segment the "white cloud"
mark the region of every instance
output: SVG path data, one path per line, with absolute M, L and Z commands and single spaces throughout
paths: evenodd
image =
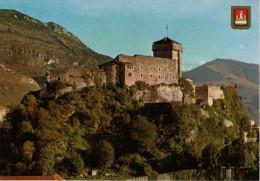
M 199 63 L 199 65 L 201 65 L 205 64 L 205 61 L 204 60 L 200 60 Z
M 239 48 L 241 49 L 245 49 L 245 46 L 244 45 L 240 45 Z

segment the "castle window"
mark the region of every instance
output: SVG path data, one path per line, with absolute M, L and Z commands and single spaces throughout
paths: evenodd
M 127 65 L 127 68 L 132 69 L 133 69 L 133 66 L 131 65 Z
M 140 66 L 140 69 L 142 69 L 142 66 Z
M 159 76 L 159 79 L 161 79 L 161 76 Z
M 166 73 L 166 68 L 165 71 Z
M 174 79 L 174 75 L 172 78 Z
M 141 79 L 143 76 L 141 73 L 140 75 Z
M 159 73 L 161 69 L 160 68 L 159 66 Z
M 167 79 L 166 75 L 165 77 L 165 81 Z
M 132 74 L 130 73 L 128 73 L 128 76 L 132 76 Z
M 152 78 L 152 75 L 148 76 L 151 78 Z

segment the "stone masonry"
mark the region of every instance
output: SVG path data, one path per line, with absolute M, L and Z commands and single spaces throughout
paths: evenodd
M 46 74 L 46 81 L 48 82 L 52 82 L 58 80 L 65 84 L 71 85 L 75 84 L 76 88 L 79 89 L 86 87 L 88 87 L 94 85 L 94 83 L 95 75 L 97 79 L 98 78 L 101 84 L 105 84 L 106 82 L 106 76 L 104 70 L 100 69 L 92 69 L 74 68 L 69 68 L 71 69 L 61 70 L 53 70 L 49 73 Z
M 223 91 L 220 88 L 220 86 L 210 85 L 205 85 L 202 87 L 197 87 L 195 88 L 196 92 L 196 101 L 197 103 L 202 105 L 204 104 L 208 104 L 210 106 L 214 105 L 213 104 L 213 100 L 221 99 L 225 99 Z
M 169 38 L 164 38 L 164 39 L 157 41 L 153 43 L 153 47 L 154 57 L 140 55 L 128 56 L 120 54 L 112 61 L 98 66 L 106 71 L 106 81 L 108 84 L 112 84 L 120 82 L 128 86 L 134 85 L 136 81 L 143 81 L 150 85 L 160 84 L 162 83 L 167 84 L 171 84 L 178 83 L 179 77 L 182 73 L 181 72 L 181 55 L 183 48 L 181 44 Z

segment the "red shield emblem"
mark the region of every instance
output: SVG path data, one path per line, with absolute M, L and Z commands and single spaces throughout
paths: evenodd
M 248 10 L 246 9 L 235 9 L 234 13 L 235 13 L 234 17 L 235 21 L 235 25 L 246 26 L 248 23 Z

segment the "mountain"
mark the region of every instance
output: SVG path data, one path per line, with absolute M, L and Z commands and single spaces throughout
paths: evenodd
M 187 78 L 192 79 L 197 86 L 201 86 L 205 84 L 220 85 L 237 85 L 238 92 L 242 99 L 244 108 L 249 118 L 253 119 L 258 121 L 259 117 L 259 64 L 250 64 L 234 60 L 228 59 L 216 59 L 189 71 L 183 73 L 183 76 Z
M 24 76 L 30 77 L 36 81 L 40 87 L 44 87 L 44 76 L 47 70 L 54 69 L 60 69 L 70 67 L 87 67 L 85 68 L 95 67 L 99 64 L 112 60 L 112 58 L 101 54 L 99 54 L 92 50 L 84 44 L 75 36 L 64 28 L 52 22 L 44 23 L 20 12 L 15 10 L 6 10 L 0 9 L 0 64 L 4 67 L 11 70 L 11 72 L 6 71 L 2 68 L 0 71 L 1 76 L 0 85 L 0 105 L 6 106 L 15 103 L 19 103 L 21 99 L 28 91 L 37 89 L 37 86 L 33 85 L 25 85 L 23 82 L 19 82 L 19 79 L 23 80 Z
M 15 64 L 20 64 L 40 68 L 46 70 L 55 68 L 56 69 L 68 67 L 97 67 L 97 65 L 111 60 L 113 58 L 99 54 L 92 50 L 84 44 L 75 36 L 64 28 L 52 22 L 44 23 L 20 12 L 15 10 L 5 10 L 1 9 L 0 12 L 0 62 Z

